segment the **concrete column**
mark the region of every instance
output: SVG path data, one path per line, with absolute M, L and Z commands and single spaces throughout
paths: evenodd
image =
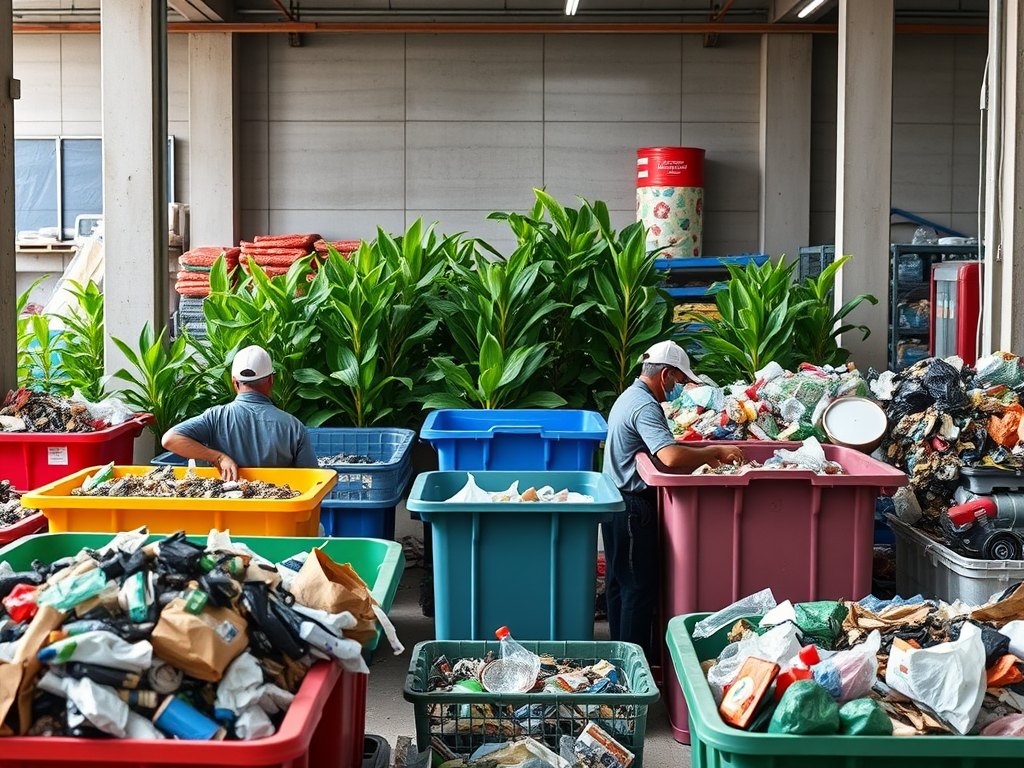
M 1024 215 L 1018 195 L 1024 194 L 1024 116 L 1017 112 L 1024 107 L 1024 100 L 1017 91 L 1024 82 L 1024 17 L 1018 4 L 992 0 L 990 4 L 989 65 L 988 72 L 984 256 L 985 255 L 982 354 L 998 350 L 1018 352 L 1024 342 L 1024 314 L 1020 310 L 1019 292 L 1024 289 L 1024 257 L 1016 253 L 1024 244 Z
M 0 0 L 0 398 L 16 385 L 16 363 L 17 349 L 15 308 L 17 300 L 15 250 L 14 152 L 14 119 L 13 98 L 18 95 L 18 85 L 13 78 L 12 0 Z
M 110 374 L 127 363 L 109 337 L 116 337 L 134 346 L 145 322 L 159 331 L 168 324 L 167 82 L 166 3 L 155 0 L 104 0 L 101 9 L 101 39 L 105 274 L 104 278 L 106 334 L 105 369 Z
M 761 47 L 760 134 L 759 141 L 760 161 L 759 250 L 774 257 L 784 254 L 791 259 L 797 259 L 799 247 L 808 243 L 810 215 L 810 146 L 812 35 L 767 34 L 762 36 Z
M 192 246 L 230 246 L 238 243 L 240 230 L 239 177 L 237 115 L 234 82 L 234 36 L 229 33 L 189 34 L 189 113 L 190 135 L 190 214 Z
M 839 0 L 837 124 L 836 256 L 852 254 L 854 258 L 840 271 L 836 286 L 837 307 L 860 293 L 870 293 L 879 299 L 879 305 L 862 304 L 846 321 L 867 325 L 871 331 L 869 338 L 862 342 L 860 333 L 844 334 L 841 345 L 851 350 L 851 359 L 864 372 L 870 366 L 882 370 L 887 366 L 889 229 L 891 200 L 892 82 L 894 18 L 894 0 Z

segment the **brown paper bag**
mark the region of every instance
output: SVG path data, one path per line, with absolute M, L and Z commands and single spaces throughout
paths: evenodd
M 37 660 L 37 654 L 48 642 L 48 634 L 59 627 L 65 618 L 65 614 L 50 606 L 41 606 L 19 642 L 13 663 L 0 665 L 0 736 L 14 735 L 15 721 L 7 721 L 12 710 L 17 712 L 17 734 L 25 735 L 32 724 L 32 703 L 35 693 L 36 682 L 43 665 Z
M 208 606 L 197 616 L 185 609 L 186 601 L 182 598 L 175 598 L 162 612 L 151 639 L 155 655 L 195 678 L 211 682 L 219 682 L 227 666 L 248 647 L 247 621 L 236 611 L 228 608 L 216 608 Z
M 320 549 L 314 548 L 292 583 L 291 592 L 300 604 L 332 613 L 351 612 L 358 622 L 355 628 L 343 630 L 344 636 L 365 644 L 376 636 L 377 622 L 373 607 L 375 603 L 367 585 L 356 573 L 349 563 L 343 565 L 336 563 Z

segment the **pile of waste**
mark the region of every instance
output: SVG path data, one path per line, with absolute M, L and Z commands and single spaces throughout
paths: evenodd
M 26 517 L 36 514 L 37 510 L 24 508 L 20 501 L 21 494 L 12 488 L 10 482 L 3 479 L 0 483 L 0 528 L 14 525 Z
M 299 553 L 283 563 L 273 564 L 223 533 L 212 531 L 205 546 L 188 541 L 182 532 L 149 544 L 146 529 L 116 535 L 106 546 L 47 564 L 35 560 L 30 571 L 15 572 L 7 562 L 0 563 L 0 736 L 19 735 L 208 740 L 265 738 L 275 733 L 310 667 L 318 660 L 334 660 L 353 672 L 367 673 L 361 644 L 375 636 L 379 620 L 393 637 L 393 629 L 352 567 L 335 563 L 320 549 Z
M 939 518 L 947 511 L 961 482 L 960 471 L 962 467 L 990 467 L 1016 471 L 1024 467 L 1024 448 L 1021 444 L 1021 423 L 1024 411 L 1019 398 L 1024 391 L 1024 365 L 1018 356 L 998 352 L 978 361 L 976 370 L 964 364 L 960 358 L 930 359 L 920 362 L 898 374 L 889 371 L 869 374 L 871 392 L 886 410 L 891 427 L 882 444 L 887 461 L 908 474 L 912 491 L 922 514 L 921 527 L 937 531 Z M 906 520 L 910 525 L 919 522 L 912 518 Z
M 842 466 L 837 462 L 827 459 L 818 440 L 812 437 L 804 440 L 801 446 L 795 450 L 776 449 L 773 456 L 762 464 L 750 458 L 738 463 L 725 463 L 713 468 L 707 464 L 700 466 L 691 473 L 694 475 L 739 475 L 755 469 L 787 470 L 792 469 L 807 470 L 826 475 L 839 475 L 844 473 Z
M 521 493 L 519 489 L 519 481 L 515 481 L 508 489 L 500 491 L 485 491 L 478 486 L 472 473 L 467 473 L 467 483 L 460 491 L 444 501 L 455 503 L 526 503 L 534 502 L 549 503 L 593 503 L 594 497 L 565 489 L 556 492 L 552 486 L 546 486 L 539 488 L 531 487 Z
M 77 391 L 69 398 L 21 388 L 9 391 L 0 408 L 0 432 L 65 433 L 88 433 L 124 423 L 136 414 L 116 397 L 109 397 L 98 403 L 89 402 Z
M 114 476 L 114 463 L 108 464 L 95 474 L 87 477 L 82 486 L 71 490 L 72 496 L 117 497 L 235 499 L 270 499 L 287 500 L 299 496 L 300 492 L 292 490 L 287 484 L 282 486 L 264 481 L 240 479 L 236 481 L 226 481 L 218 478 L 202 477 L 196 473 L 194 463 L 192 461 L 181 480 L 176 478 L 173 466 L 157 467 L 142 475 L 126 474 L 119 477 Z
M 828 441 L 820 423 L 825 409 L 835 398 L 852 395 L 867 396 L 868 390 L 865 381 L 852 364 L 837 367 L 803 364 L 796 373 L 786 371 L 774 361 L 758 372 L 754 383 L 738 383 L 725 387 L 718 387 L 711 384 L 689 385 L 677 399 L 663 406 L 674 434 L 683 440 L 800 440 L 813 436 L 823 442 Z
M 727 627 L 729 643 L 717 657 L 702 664 L 724 721 L 737 728 L 783 734 L 914 735 L 936 734 L 1024 736 L 1024 586 L 1016 585 L 982 607 L 913 598 L 882 601 L 870 596 L 857 603 L 822 602 L 776 605 L 769 589 L 751 596 L 695 624 L 693 638 L 708 637 Z M 742 692 L 735 681 L 745 680 Z
M 384 463 L 367 455 L 342 453 L 325 457 L 318 457 L 318 463 L 320 467 L 328 467 L 334 465 L 344 464 L 367 465 L 373 465 Z

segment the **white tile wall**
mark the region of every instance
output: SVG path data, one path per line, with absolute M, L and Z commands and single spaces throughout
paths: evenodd
M 720 38 L 717 47 L 703 48 L 701 35 L 687 35 L 682 37 L 683 52 L 682 69 L 682 92 L 681 119 L 685 122 L 720 123 L 748 122 L 759 123 L 760 62 L 760 38 L 754 35 L 739 35 Z

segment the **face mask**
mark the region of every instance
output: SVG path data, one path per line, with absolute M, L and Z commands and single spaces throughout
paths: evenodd
M 679 398 L 683 393 L 684 390 L 682 382 L 677 382 L 671 389 L 665 393 L 666 402 L 672 402 Z

